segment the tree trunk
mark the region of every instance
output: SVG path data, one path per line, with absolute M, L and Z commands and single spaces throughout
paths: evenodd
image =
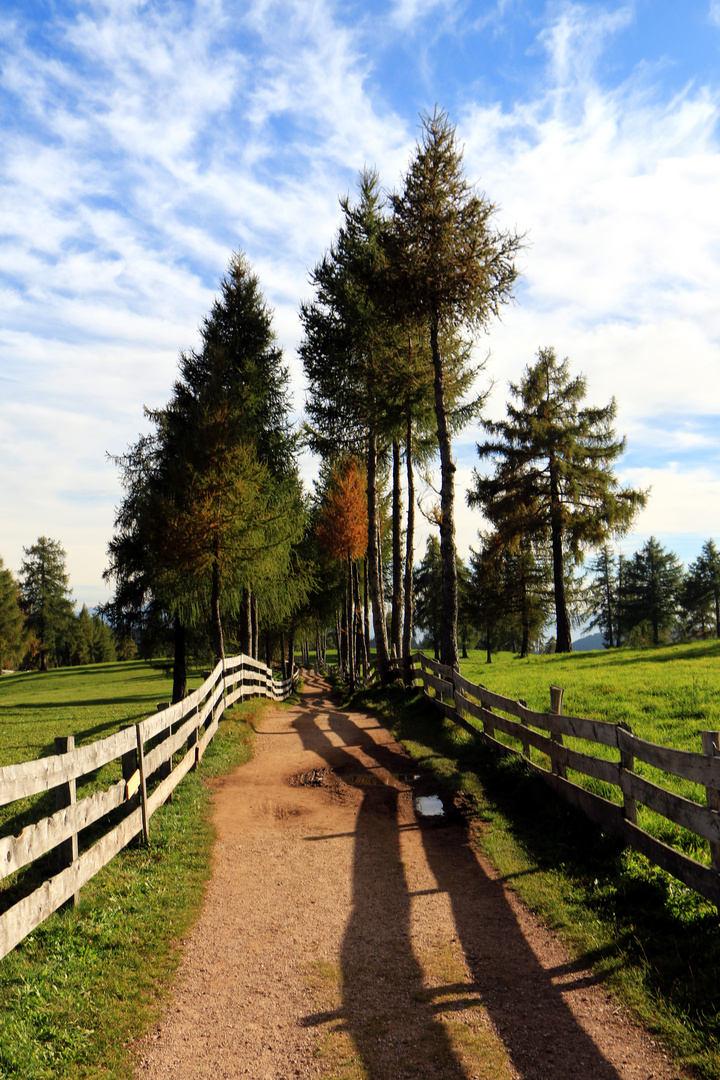
M 522 635 L 520 655 L 520 659 L 527 658 L 529 649 L 529 635 L 528 588 L 526 578 L 523 576 L 521 583 L 521 621 Z
M 402 653 L 405 667 L 405 684 L 410 687 L 412 679 L 411 662 L 413 618 L 413 585 L 412 576 L 414 557 L 415 490 L 414 485 L 412 423 L 411 414 L 408 410 L 406 437 L 406 472 L 408 505 L 407 510 L 404 597 L 403 645 Z
M 292 678 L 294 667 L 295 639 L 295 633 L 294 628 L 290 629 L 288 637 L 288 672 L 286 677 Z
M 363 560 L 363 599 L 364 621 L 365 640 L 369 660 L 370 654 L 370 619 L 369 610 L 370 606 L 368 576 L 368 561 L 366 556 Z
M 186 650 L 186 632 L 185 627 L 180 621 L 177 615 L 173 620 L 173 632 L 174 648 L 172 704 L 183 700 L 187 695 Z
M 368 435 L 367 477 L 368 513 L 368 580 L 373 613 L 376 648 L 376 661 L 381 682 L 384 686 L 388 680 L 388 652 L 382 579 L 379 573 L 380 558 L 378 548 L 377 448 L 377 441 L 375 435 Z
M 224 661 L 225 657 L 223 632 L 220 611 L 220 577 L 219 564 L 216 557 L 213 562 L 211 600 L 211 623 L 216 656 L 216 659 Z
M 250 654 L 252 658 L 257 660 L 259 655 L 259 629 L 258 600 L 253 594 L 251 604 L 251 630 L 252 650 Z
M 352 570 L 353 574 L 355 597 L 355 615 L 354 619 L 355 623 L 356 643 L 356 664 L 359 666 L 362 662 L 363 670 L 363 678 L 367 680 L 369 665 L 367 643 L 364 632 L 363 619 L 360 602 L 360 591 L 359 572 L 357 562 L 353 562 Z
M 281 679 L 283 680 L 287 677 L 286 666 L 285 643 L 285 636 L 284 632 L 281 632 L 280 637 L 280 663 Z
M 355 615 L 354 590 L 354 584 L 352 572 L 352 561 L 348 554 L 347 565 L 348 569 L 346 619 L 348 662 L 348 667 L 350 687 L 351 691 L 355 691 L 356 683 L 355 652 L 354 627 Z
M 564 559 L 562 543 L 562 509 L 555 463 L 551 458 L 550 467 L 551 521 L 553 568 L 555 606 L 556 608 L 556 653 L 572 652 L 572 644 L 565 589 L 564 568 Z
M 609 557 L 606 548 L 605 553 L 606 587 L 607 619 L 607 634 L 611 649 L 613 642 L 613 623 L 612 608 L 611 587 L 610 574 Z
M 454 514 L 454 475 L 456 467 L 452 459 L 451 444 L 447 422 L 443 365 L 439 347 L 437 322 L 433 321 L 430 334 L 434 371 L 434 391 L 437 434 L 441 462 L 440 541 L 442 573 L 441 662 L 459 671 L 457 638 L 458 594 Z
M 252 657 L 252 647 L 253 643 L 252 626 L 252 601 L 251 594 L 249 589 L 244 589 L 243 594 L 242 603 L 240 611 L 240 645 L 241 651 L 244 655 Z
M 391 625 L 391 649 L 394 656 L 399 659 L 402 655 L 403 590 L 402 569 L 402 524 L 401 459 L 399 441 L 393 440 L 393 541 L 392 556 L 393 560 L 392 575 L 393 583 Z

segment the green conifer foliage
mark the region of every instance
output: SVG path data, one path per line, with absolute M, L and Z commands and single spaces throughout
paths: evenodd
M 2 557 L 0 557 L 0 669 L 14 669 L 22 659 L 25 648 L 25 620 L 20 607 L 19 587 L 11 572 L 4 567 Z
M 494 472 L 487 476 L 474 469 L 473 486 L 468 492 L 468 504 L 480 508 L 506 544 L 513 546 L 523 537 L 551 543 L 556 621 L 556 652 L 569 652 L 572 646 L 567 595 L 566 561 L 579 562 L 587 550 L 599 547 L 610 537 L 625 535 L 647 498 L 647 492 L 620 486 L 611 467 L 624 451 L 625 440 L 616 438 L 612 425 L 617 411 L 614 398 L 605 408 L 581 407 L 587 391 L 584 376 L 571 377 L 568 360 L 559 361 L 553 348 L 540 349 L 537 362 L 527 367 L 520 385 L 510 384 L 511 400 L 507 405 L 507 420 L 483 423 L 490 437 L 476 448 L 481 459 L 489 458 L 494 464 Z
M 74 618 L 69 581 L 65 563 L 66 553 L 58 542 L 42 535 L 33 546 L 23 549 L 25 556 L 20 571 L 21 606 L 26 617 L 28 629 L 36 636 L 40 657 L 40 670 L 47 670 L 49 663 L 57 663 Z

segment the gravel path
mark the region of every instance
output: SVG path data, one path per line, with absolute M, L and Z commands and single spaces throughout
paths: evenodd
M 416 819 L 414 765 L 379 722 L 366 715 L 335 710 L 326 683 L 310 675 L 299 705 L 287 711 L 266 713 L 260 724 L 254 760 L 216 783 L 214 869 L 202 915 L 187 942 L 172 1002 L 163 1020 L 138 1048 L 137 1080 L 325 1077 L 341 1080 L 473 1080 L 477 1078 L 578 1078 L 664 1080 L 680 1076 L 645 1034 L 624 1020 L 588 971 L 570 961 L 553 935 L 541 927 L 472 847 L 460 823 Z

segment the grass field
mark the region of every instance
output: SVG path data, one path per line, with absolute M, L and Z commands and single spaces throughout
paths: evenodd
M 461 662 L 461 671 L 465 677 L 513 699 L 524 698 L 531 709 L 546 710 L 550 707 L 550 684 L 565 688 L 563 711 L 568 714 L 630 724 L 636 734 L 651 741 L 684 749 L 700 751 L 700 730 L 720 730 L 720 640 L 636 650 L 627 649 L 534 656 L 521 660 L 508 653 L 493 654 L 493 663 L 486 664 L 484 651 L 470 652 L 469 659 Z
M 484 653 L 476 652 L 460 664 L 463 676 L 505 696 L 526 701 L 529 707 L 539 711 L 550 710 L 550 685 L 564 687 L 564 714 L 629 724 L 636 735 L 660 745 L 702 753 L 701 731 L 720 729 L 720 644 L 718 640 L 638 650 L 625 649 L 558 655 L 534 656 L 521 660 L 508 653 L 496 654 L 488 666 Z M 638 823 L 651 834 L 707 865 L 710 861 L 709 843 L 642 806 L 638 808 Z M 684 797 L 705 805 L 705 788 L 660 772 L 641 762 L 635 762 L 636 773 Z M 568 770 L 568 778 L 616 804 L 622 801 L 619 788 Z M 618 760 L 618 752 L 597 744 L 566 738 L 566 745 L 597 756 Z M 531 759 L 548 767 L 548 760 L 532 749 Z M 518 748 L 517 741 L 500 734 L 500 740 Z
M 0 962 L 0 1080 L 125 1080 L 132 1068 L 129 1046 L 156 1016 L 177 967 L 183 937 L 198 914 L 209 869 L 213 835 L 210 820 L 211 793 L 205 781 L 252 756 L 253 717 L 270 703 L 256 698 L 227 712 L 197 771 L 188 774 L 167 804 L 152 817 L 150 847 L 134 842 L 82 889 L 80 906 L 52 916 Z M 78 745 L 105 736 L 155 711 L 157 701 L 169 700 L 171 682 L 163 673 L 140 661 L 4 677 L 0 681 L 0 765 L 50 754 L 55 736 L 75 733 Z M 12 806 L 0 826 L 0 835 L 15 831 L 23 816 Z M 25 807 L 24 816 L 32 816 L 38 809 Z M 105 778 L 90 781 L 104 786 Z M 193 687 L 202 681 L 198 672 Z

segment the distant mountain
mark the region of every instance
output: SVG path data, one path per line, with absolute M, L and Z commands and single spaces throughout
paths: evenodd
M 599 631 L 573 642 L 573 651 L 584 651 L 600 649 L 604 649 L 602 634 Z

